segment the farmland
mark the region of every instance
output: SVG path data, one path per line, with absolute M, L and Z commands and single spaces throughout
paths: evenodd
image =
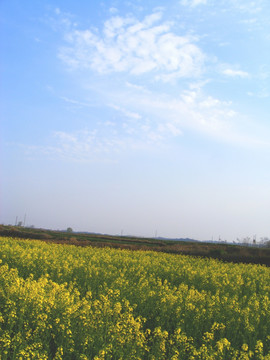
M 0 320 L 1 324 L 0 335 L 1 360 L 14 359 L 156 359 L 172 360 L 181 359 L 243 359 L 270 360 L 270 268 L 261 265 L 224 263 L 214 259 L 171 254 L 151 251 L 130 251 L 123 249 L 73 246 L 7 237 L 0 237 Z
M 26 239 L 39 239 L 48 242 L 73 245 L 85 247 L 87 246 L 98 247 L 107 247 L 120 249 L 139 250 L 148 250 L 167 253 L 188 255 L 220 259 L 220 260 L 225 261 L 239 263 L 249 263 L 262 264 L 270 266 L 270 247 L 244 246 L 221 243 L 211 243 L 195 241 L 190 241 L 190 239 L 182 239 L 174 240 L 155 238 L 149 238 L 130 236 L 111 235 L 90 233 L 59 231 L 44 229 L 30 228 L 19 226 L 14 226 L 0 225 L 0 236 L 11 237 L 16 237 Z

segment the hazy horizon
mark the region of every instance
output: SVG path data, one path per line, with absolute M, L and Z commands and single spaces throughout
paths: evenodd
M 242 0 L 214 1 L 210 0 L 136 1 L 47 1 L 24 2 L 11 0 L 1 2 L 1 142 L 0 223 L 14 224 L 16 217 L 22 222 L 26 213 L 26 225 L 54 229 L 65 229 L 70 226 L 73 230 L 113 234 L 127 234 L 149 237 L 191 238 L 199 240 L 219 239 L 232 241 L 237 238 L 270 236 L 269 216 L 270 192 L 270 3 L 266 0 Z

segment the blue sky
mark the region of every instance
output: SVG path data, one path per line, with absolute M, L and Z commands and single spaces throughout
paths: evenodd
M 270 100 L 270 4 L 268 0 L 239 0 L 115 1 L 72 1 L 68 0 L 23 2 L 18 0 L 4 0 L 0 3 L 1 19 L 1 203 L 0 223 L 14 224 L 16 217 L 22 221 L 26 213 L 26 225 L 66 230 L 70 225 L 73 229 L 114 234 L 130 234 L 146 236 L 189 237 L 202 240 L 211 238 L 232 240 L 249 236 L 270 236 Z

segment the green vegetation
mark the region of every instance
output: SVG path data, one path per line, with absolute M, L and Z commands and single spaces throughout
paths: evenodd
M 231 262 L 236 262 L 262 264 L 270 266 L 270 248 L 265 247 L 261 248 L 250 246 L 241 246 L 237 245 L 206 243 L 202 242 L 176 241 L 161 239 L 141 238 L 129 236 L 115 236 L 87 233 L 74 233 L 70 227 L 65 231 L 54 231 L 50 230 L 0 225 L 0 236 L 6 236 L 30 239 L 37 239 L 49 242 L 53 242 L 63 244 L 69 244 L 79 246 L 86 246 L 119 248 L 133 250 L 151 250 L 161 252 L 177 254 L 181 254 L 204 257 L 209 257 Z
M 212 259 L 161 253 L 150 251 L 132 251 L 103 248 L 69 246 L 30 240 L 23 240 L 1 237 L 0 242 L 0 310 L 0 338 L 1 360 L 14 359 L 113 359 L 182 360 L 203 359 L 207 360 L 238 359 L 270 360 L 270 268 L 261 265 L 225 263 Z

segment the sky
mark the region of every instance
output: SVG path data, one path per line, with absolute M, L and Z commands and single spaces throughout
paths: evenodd
M 0 0 L 0 63 L 1 67 L 0 148 L 0 224 L 15 224 L 16 220 L 25 222 L 25 226 L 83 231 L 151 237 L 155 236 L 232 241 L 246 237 L 270 237 L 270 2 L 266 0 L 143 0 L 124 1 L 72 0 Z

